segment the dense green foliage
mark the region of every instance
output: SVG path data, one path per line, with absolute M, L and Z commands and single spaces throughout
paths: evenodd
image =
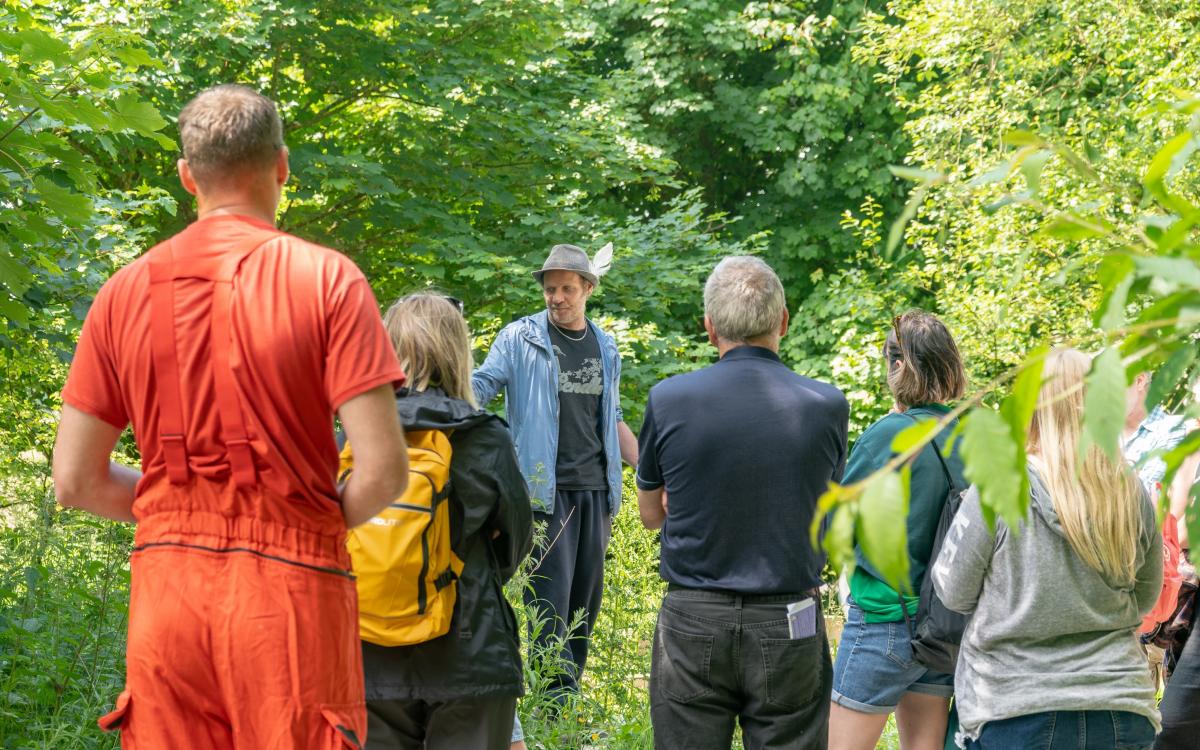
M 967 4 L 946 0 L 735 2 L 728 0 L 294 0 L 0 1 L 0 471 L 0 747 L 109 747 L 92 723 L 120 684 L 129 530 L 54 507 L 47 464 L 66 363 L 91 296 L 110 273 L 195 216 L 175 177 L 174 115 L 198 89 L 231 79 L 258 87 L 281 104 L 294 175 L 279 215 L 282 228 L 347 251 L 369 275 L 381 302 L 428 283 L 465 299 L 481 352 L 500 325 L 542 304 L 529 275 L 554 242 L 616 246 L 616 261 L 590 308 L 617 335 L 624 359 L 623 402 L 635 428 L 650 384 L 712 360 L 700 334 L 701 284 L 717 257 L 734 252 L 761 253 L 785 280 L 794 322 L 781 354 L 800 372 L 833 380 L 852 400 L 852 435 L 889 409 L 878 351 L 891 316 L 912 305 L 939 312 L 957 335 L 977 392 L 964 405 L 963 450 L 991 513 L 1012 519 L 1024 512 L 1024 439 L 1045 345 L 1071 341 L 1104 351 L 1089 380 L 1087 434 L 1100 445 L 1113 446 L 1125 373 L 1159 367 L 1154 392 L 1177 403 L 1194 371 L 1200 300 L 1196 151 L 1200 139 L 1200 75 L 1200 53 L 1193 42 L 1200 9 L 1181 0 L 984 0 Z M 545 747 L 591 742 L 619 747 L 646 747 L 649 729 L 644 686 L 657 592 L 654 538 L 628 514 L 617 520 L 607 600 L 580 726 L 531 724 Z M 853 511 L 836 514 L 828 542 L 834 560 L 844 559 L 856 529 L 899 579 L 903 524 L 879 521 L 904 512 L 903 476 L 887 473 L 825 497 Z M 906 433 L 898 447 L 909 455 L 933 434 L 927 424 Z M 1194 433 L 1170 465 L 1200 446 Z

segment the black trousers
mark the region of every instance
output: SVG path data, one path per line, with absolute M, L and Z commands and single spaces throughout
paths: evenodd
M 1160 707 L 1163 728 L 1154 746 L 1155 750 L 1193 750 L 1200 746 L 1200 629 L 1194 628 L 1166 687 Z
M 525 603 L 541 621 L 540 626 L 532 622 L 533 636 L 530 660 L 541 673 L 551 672 L 551 693 L 579 692 L 579 682 L 587 660 L 590 636 L 601 606 L 605 556 L 611 535 L 611 515 L 609 511 L 607 490 L 557 490 L 552 514 L 534 512 L 534 520 L 546 522 L 547 530 L 545 545 L 532 553 L 537 566 L 532 572 L 531 587 L 524 594 Z M 580 610 L 584 613 L 580 626 L 567 635 L 569 625 Z M 546 658 L 555 660 L 557 664 L 545 665 Z
M 816 635 L 806 638 L 790 639 L 786 617 L 786 603 L 797 601 L 799 596 L 744 597 L 714 592 L 672 589 L 666 594 L 658 617 L 653 648 L 649 698 L 656 750 L 729 750 L 736 722 L 740 723 L 745 750 L 783 749 L 806 750 L 827 748 L 829 707 L 832 681 L 832 665 L 822 618 L 818 610 Z
M 517 696 L 492 696 L 439 702 L 431 702 L 416 700 L 367 701 L 368 725 L 364 750 L 463 750 L 467 748 L 482 750 L 508 750 L 513 729 Z

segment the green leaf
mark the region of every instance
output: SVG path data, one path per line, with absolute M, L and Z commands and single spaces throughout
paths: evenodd
M 1102 329 L 1108 331 L 1120 328 L 1125 323 L 1125 310 L 1128 300 L 1128 294 L 1135 280 L 1135 276 L 1131 273 L 1122 278 L 1111 291 L 1102 301 L 1101 314 L 1099 324 Z
M 1200 482 L 1192 485 L 1189 491 L 1190 501 L 1185 508 L 1184 518 L 1189 540 L 1200 539 Z
M 916 214 L 924 199 L 929 187 L 928 182 L 914 189 L 900 216 L 892 225 L 889 232 L 884 258 L 893 259 L 896 247 L 902 242 L 904 230 L 907 224 Z
M 13 296 L 19 298 L 30 286 L 34 276 L 28 269 L 9 254 L 7 250 L 0 247 L 0 285 L 6 286 Z
M 1125 393 L 1127 385 L 1124 366 L 1117 348 L 1109 347 L 1093 359 L 1091 369 L 1085 381 L 1083 433 L 1079 448 L 1081 458 L 1090 445 L 1097 445 L 1111 460 L 1119 462 L 1121 458 L 1119 437 L 1125 420 Z
M 1032 196 L 1027 190 L 1003 196 L 994 202 L 985 205 L 980 209 L 986 214 L 992 214 L 1009 205 L 1025 202 Z
M 1181 216 L 1167 227 L 1155 241 L 1158 255 L 1167 255 L 1171 253 L 1188 239 L 1192 232 L 1193 227 L 1200 222 L 1200 211 L 1195 211 L 1188 214 Z
M 1158 198 L 1169 205 L 1175 207 L 1172 197 L 1166 189 L 1164 181 L 1167 176 L 1178 170 L 1176 159 L 1181 156 L 1185 159 L 1195 148 L 1192 133 L 1184 132 L 1169 140 L 1158 152 L 1152 160 L 1143 179 L 1143 184 Z
M 1126 254 L 1112 253 L 1105 256 L 1101 261 L 1097 275 L 1103 292 L 1097 312 L 1093 317 L 1094 322 L 1104 330 L 1112 330 L 1120 327 L 1124 322 L 1129 291 L 1135 279 L 1134 273 L 1135 267 L 1131 258 Z
M 825 517 L 837 508 L 843 497 L 845 491 L 843 486 L 834 482 L 830 482 L 826 491 L 817 500 L 817 510 L 810 531 L 810 542 L 815 548 L 820 541 L 823 521 Z
M 1185 461 L 1200 449 L 1200 429 L 1192 429 L 1179 444 L 1162 455 L 1167 468 L 1162 481 L 1163 487 L 1170 487 L 1176 474 Z
M 147 50 L 139 47 L 120 47 L 108 50 L 112 55 L 131 69 L 135 70 L 140 67 L 160 67 L 160 63 L 151 56 Z
M 1055 216 L 1041 228 L 1041 232 L 1047 236 L 1065 240 L 1078 240 L 1096 237 L 1108 236 L 1111 232 L 1111 226 L 1101 218 L 1095 217 L 1082 217 L 1072 213 L 1064 213 Z
M 1046 164 L 1054 152 L 1047 150 L 1040 150 L 1026 157 L 1021 161 L 1020 168 L 1026 180 L 1030 194 L 1035 196 L 1040 193 L 1041 174 Z
M 1064 161 L 1078 174 L 1088 181 L 1099 183 L 1100 177 L 1089 161 L 1080 157 L 1073 151 L 1060 144 L 1054 144 L 1054 151 L 1063 157 Z M 1085 144 L 1085 150 L 1092 161 L 1098 160 L 1099 156 Z
M 0 292 L 0 319 L 5 319 L 13 322 L 23 327 L 28 325 L 30 318 L 28 309 L 25 305 L 6 297 L 8 296 Z
M 944 180 L 945 176 L 941 173 L 929 170 L 917 168 L 900 166 L 889 166 L 888 169 L 894 175 L 901 178 L 924 183 L 935 182 L 933 181 Z
M 1049 353 L 1049 346 L 1042 345 L 1029 355 L 1015 379 L 1011 390 L 1002 403 L 1000 412 L 1009 425 L 1012 436 L 1017 445 L 1022 447 L 1022 456 L 1028 427 L 1036 407 L 1038 395 L 1042 384 L 1042 376 L 1045 358 Z M 1017 466 L 1023 470 L 1025 462 L 1023 456 Z
M 1019 497 L 1028 497 L 1029 489 L 1028 475 L 1025 469 L 1027 459 L 1025 450 L 1029 425 L 1035 410 L 1040 389 L 1045 358 L 1049 352 L 1049 347 L 1042 345 L 1027 357 L 1015 379 L 1010 393 L 1005 397 L 1000 406 L 1000 413 L 1009 427 L 1014 452 L 1012 468 L 1020 479 Z
M 926 441 L 928 437 L 937 430 L 940 421 L 930 418 L 925 418 L 919 420 L 895 435 L 891 445 L 891 450 L 897 454 L 903 453 L 915 446 Z
M 119 97 L 113 105 L 116 113 L 115 124 L 124 129 L 132 130 L 142 135 L 152 136 L 168 124 L 161 116 L 153 105 L 147 102 L 140 101 L 136 95 L 128 92 Z
M 854 550 L 855 546 L 855 529 L 858 510 L 858 502 L 844 502 L 837 505 L 833 511 L 832 520 L 821 544 L 827 553 L 830 565 L 836 570 L 851 569 L 855 566 Z
M 964 420 L 961 454 L 964 461 L 966 478 L 979 489 L 982 512 L 990 527 L 994 525 L 994 519 L 999 515 L 1013 530 L 1024 516 L 1028 505 L 1028 493 L 1022 493 L 1024 467 L 1018 470 L 1016 466 L 1023 447 L 1015 444 L 1010 426 L 999 413 L 984 406 L 972 411 Z
M 36 191 L 45 207 L 66 223 L 76 225 L 84 224 L 91 218 L 93 210 L 92 202 L 89 198 L 64 188 L 60 187 L 47 179 L 39 176 L 33 180 Z
M 50 61 L 57 64 L 65 60 L 70 51 L 69 45 L 39 29 L 29 28 L 19 31 L 14 35 L 21 45 L 20 55 L 23 60 L 30 62 Z
M 1193 342 L 1185 342 L 1153 375 L 1145 400 L 1146 407 L 1148 411 L 1163 402 L 1167 395 L 1171 393 L 1184 376 L 1187 369 L 1195 359 L 1200 350 Z
M 1200 265 L 1189 258 L 1164 257 L 1156 256 L 1135 256 L 1134 262 L 1141 276 L 1158 278 L 1175 285 L 1184 285 L 1200 289 Z
M 1043 145 L 1044 141 L 1041 137 L 1032 132 L 1024 130 L 1013 130 L 1004 134 L 1002 138 L 1003 143 L 1010 146 L 1020 146 Z
M 968 181 L 967 185 L 971 187 L 978 187 L 1003 181 L 1008 177 L 1012 170 L 1012 162 L 1004 162 L 983 173 L 980 174 Z
M 906 465 L 898 472 L 886 472 L 870 480 L 861 496 L 856 534 L 856 538 L 865 556 L 883 577 L 884 581 L 898 591 L 911 592 L 906 527 L 909 503 L 909 469 Z

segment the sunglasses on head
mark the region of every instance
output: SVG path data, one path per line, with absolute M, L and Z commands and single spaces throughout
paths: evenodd
M 900 332 L 899 329 L 903 315 L 895 315 L 892 320 L 892 329 L 898 346 L 901 342 Z
M 436 295 L 450 304 L 461 314 L 463 314 L 465 309 L 464 303 L 461 299 L 447 295 Z M 398 302 L 405 303 L 425 295 L 413 294 L 404 297 Z

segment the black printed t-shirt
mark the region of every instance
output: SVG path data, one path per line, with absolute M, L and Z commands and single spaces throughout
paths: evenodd
M 582 490 L 607 490 L 604 449 L 601 434 L 601 407 L 604 384 L 601 354 L 598 341 L 590 325 L 586 329 L 586 335 L 578 341 L 581 331 L 568 331 L 570 339 L 548 322 L 549 337 L 559 366 L 559 428 L 556 467 L 556 484 L 559 489 Z

